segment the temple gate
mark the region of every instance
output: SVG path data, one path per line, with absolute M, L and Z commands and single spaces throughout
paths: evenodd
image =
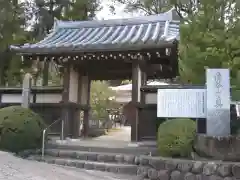
M 88 21 L 56 21 L 52 32 L 41 41 L 34 44 L 26 44 L 18 46 L 11 46 L 11 49 L 23 57 L 24 60 L 36 60 L 46 62 L 53 61 L 63 67 L 63 91 L 61 104 L 62 106 L 62 116 L 64 123 L 64 137 L 70 136 L 76 138 L 79 136 L 79 126 L 80 111 L 84 111 L 84 135 L 87 136 L 89 127 L 90 93 L 90 85 L 92 80 L 117 80 L 132 79 L 132 103 L 134 106 L 134 115 L 131 121 L 131 141 L 137 141 L 141 140 L 141 135 L 138 127 L 144 127 L 148 120 L 139 121 L 139 109 L 144 103 L 144 99 L 141 94 L 140 87 L 146 84 L 147 79 L 160 79 L 173 78 L 178 75 L 178 51 L 179 29 L 179 18 L 174 8 L 166 13 L 142 17 L 116 20 Z

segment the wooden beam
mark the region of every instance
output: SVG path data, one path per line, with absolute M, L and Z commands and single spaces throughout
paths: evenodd
M 161 48 L 163 49 L 152 49 L 140 51 L 136 51 L 110 52 L 104 52 L 84 53 L 78 53 L 60 54 L 51 55 L 45 54 L 37 55 L 39 54 L 33 55 L 25 55 L 30 59 L 39 58 L 40 61 L 42 61 L 46 58 L 50 60 L 59 61 L 60 64 L 64 58 L 65 59 L 72 60 L 74 64 L 74 62 L 78 62 L 95 61 L 105 61 L 103 62 L 110 60 L 114 62 L 116 61 L 127 62 L 131 62 L 141 56 L 148 57 L 148 60 L 152 60 L 156 59 L 156 57 L 164 59 L 169 59 L 169 57 L 166 53 L 166 48 Z
M 111 71 L 91 71 L 91 74 L 89 71 L 89 74 L 93 80 L 116 80 L 127 79 L 131 79 L 132 75 L 131 71 L 128 68 L 127 70 Z M 147 78 L 151 79 L 160 78 L 172 78 L 173 73 L 170 66 L 162 66 L 162 69 L 156 65 L 154 65 L 154 68 L 150 67 L 147 68 L 147 71 L 145 71 Z
M 171 78 L 175 76 L 176 66 L 176 56 L 172 54 L 168 55 L 166 53 L 166 48 L 161 49 L 156 49 L 140 51 L 122 52 L 103 52 L 105 53 L 100 52 L 76 54 L 69 54 L 52 56 L 56 62 L 65 66 L 66 62 L 64 61 L 68 61 L 75 67 L 82 72 L 87 73 L 94 79 L 114 80 L 119 79 L 131 78 L 131 74 L 132 64 L 135 59 L 144 58 L 141 69 L 146 72 L 149 77 L 163 78 L 168 77 L 166 78 Z M 158 64 L 161 64 L 163 70 L 161 70 L 161 66 Z

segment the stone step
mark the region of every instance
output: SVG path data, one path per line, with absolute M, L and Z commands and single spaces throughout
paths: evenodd
M 94 155 L 89 152 L 79 152 L 83 155 L 82 157 L 87 159 L 72 159 L 75 157 L 69 157 L 63 156 L 67 154 L 65 150 L 61 157 L 57 156 L 56 151 L 48 151 L 43 160 L 40 155 L 32 155 L 27 157 L 26 159 L 31 160 L 35 160 L 53 164 L 62 165 L 75 168 L 82 168 L 90 170 L 96 170 L 122 174 L 133 175 L 137 177 L 137 180 L 144 180 L 169 179 L 169 172 L 163 168 L 161 162 L 159 165 L 159 162 L 154 160 L 155 158 L 153 157 L 152 161 L 147 160 L 152 157 L 146 156 L 135 156 L 135 161 L 133 162 L 131 158 L 127 155 L 120 154 L 120 157 L 125 156 L 123 163 L 121 157 L 119 162 L 117 157 L 114 161 L 110 157 L 114 156 L 107 156 L 110 158 L 105 162 L 101 162 L 97 161 Z M 100 156 L 103 153 L 99 153 Z M 171 168 L 171 163 L 170 166 Z
M 132 146 L 130 145 L 126 147 L 113 147 L 107 146 L 107 145 L 103 147 L 99 146 L 92 145 L 80 144 L 68 144 L 52 143 L 48 143 L 46 148 L 49 149 L 54 149 L 73 150 L 78 151 L 97 152 L 111 153 L 128 154 L 143 155 L 147 155 L 151 154 L 153 156 L 157 155 L 157 148 L 155 147 L 144 147 L 146 146 L 140 147 L 135 147 L 134 145 Z
M 45 151 L 45 155 L 55 157 L 66 158 L 82 160 L 94 161 L 112 163 L 119 163 L 128 164 L 139 165 L 140 163 L 140 156 L 133 155 L 129 154 L 109 153 L 103 152 L 97 152 L 79 151 L 70 150 L 56 149 L 46 149 Z
M 45 156 L 44 159 L 42 159 L 40 158 L 42 157 L 34 155 L 36 156 L 30 156 L 26 159 L 33 160 L 35 160 L 44 162 L 52 164 L 67 166 L 73 167 L 86 169 L 89 170 L 106 171 L 107 172 L 123 174 L 134 175 L 136 176 L 137 175 L 138 167 L 137 165 L 123 164 L 115 163 L 109 163 L 93 161 L 83 160 L 76 159 L 60 158 L 53 157 L 49 156 Z

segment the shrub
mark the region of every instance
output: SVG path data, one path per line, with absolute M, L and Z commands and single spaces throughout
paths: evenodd
M 192 147 L 196 131 L 196 124 L 193 120 L 187 119 L 171 119 L 173 120 L 168 120 L 164 122 L 159 126 L 158 133 L 158 149 L 161 156 L 178 157 L 189 157 L 192 151 Z
M 8 107 L 0 109 L 0 148 L 4 150 L 13 152 L 17 152 L 28 149 L 32 149 L 36 148 L 41 147 L 41 143 L 42 131 L 45 126 L 40 116 L 29 109 L 23 108 L 19 106 L 10 106 L 12 107 Z

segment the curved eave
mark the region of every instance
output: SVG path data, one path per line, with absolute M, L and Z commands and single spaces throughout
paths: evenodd
M 21 46 L 11 46 L 11 50 L 12 50 L 20 54 L 59 54 L 103 52 L 113 52 L 134 51 L 138 51 L 171 47 L 175 41 L 179 40 L 179 21 L 174 19 L 174 10 L 170 10 L 169 12 L 163 14 L 143 17 L 126 19 L 113 21 L 114 20 L 98 21 L 85 21 L 83 22 L 79 21 L 73 22 L 69 21 L 65 22 L 56 22 L 53 31 L 42 40 L 34 44 L 25 44 Z
M 75 47 L 65 47 L 45 48 L 23 48 L 16 46 L 11 46 L 11 50 L 12 50 L 19 54 L 26 55 L 30 55 L 34 54 L 39 55 L 46 55 L 67 54 L 76 54 L 87 53 L 100 52 L 105 53 L 110 52 L 114 52 L 135 51 L 144 51 L 157 49 L 166 48 L 170 48 L 179 40 L 175 39 L 174 39 L 170 41 L 161 41 L 163 42 L 157 44 L 153 42 L 154 43 L 142 44 L 105 44 L 100 46 L 98 45 L 94 46 L 94 45 Z

